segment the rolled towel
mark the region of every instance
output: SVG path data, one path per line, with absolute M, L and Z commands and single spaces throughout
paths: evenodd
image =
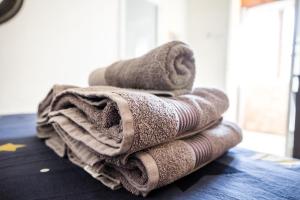
M 127 88 L 161 90 L 190 90 L 193 85 L 195 74 L 195 63 L 192 50 L 183 42 L 176 41 L 172 41 L 156 48 L 152 50 L 148 53 L 140 57 L 127 60 L 122 60 L 114 63 L 107 67 L 97 69 L 90 74 L 89 79 L 89 86 L 106 85 Z
M 190 94 L 169 98 L 156 96 L 145 92 L 102 86 L 97 87 L 81 88 L 74 88 L 68 89 L 58 94 L 52 102 L 51 106 L 50 121 L 68 134 L 73 138 L 82 142 L 89 146 L 93 146 L 95 151 L 106 156 L 116 156 L 122 154 L 129 154 L 152 146 L 179 138 L 190 136 L 195 134 L 218 122 L 223 114 L 228 108 L 228 98 L 223 92 L 216 89 L 201 88 L 197 88 Z M 84 129 L 86 134 L 80 135 L 79 129 Z
M 166 143 L 137 152 L 126 158 L 125 162 L 115 162 L 121 158 L 116 157 L 110 158 L 106 157 L 102 157 L 90 147 L 81 142 L 70 137 L 61 130 L 57 129 L 63 141 L 66 142 L 68 149 L 68 156 L 71 161 L 83 168 L 95 178 L 112 189 L 116 189 L 122 186 L 134 194 L 146 196 L 152 190 L 171 183 L 191 173 L 207 164 L 220 156 L 225 152 L 239 143 L 242 139 L 241 130 L 234 124 L 226 121 L 216 125 L 205 131 L 189 138 L 181 139 Z

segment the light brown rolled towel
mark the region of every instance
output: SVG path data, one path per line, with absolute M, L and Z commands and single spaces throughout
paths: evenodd
M 110 158 L 101 156 L 92 149 L 91 146 L 87 146 L 79 141 L 67 136 L 65 137 L 63 132 L 57 131 L 62 133 L 62 138 L 66 143 L 68 147 L 68 156 L 71 161 L 83 168 L 95 178 L 112 189 L 117 189 L 122 186 L 134 194 L 146 196 L 152 190 L 169 184 L 191 173 L 207 164 L 220 156 L 228 150 L 238 144 L 242 140 L 241 129 L 231 122 L 224 121 L 194 136 L 166 143 L 137 152 L 127 157 L 124 163 L 114 161 L 121 158 L 116 157 Z
M 90 74 L 89 79 L 89 86 L 107 85 L 125 88 L 161 90 L 190 90 L 193 85 L 195 74 L 195 63 L 192 50 L 184 43 L 179 41 L 172 41 L 156 48 L 152 50 L 143 56 L 127 60 L 122 60 L 114 63 L 109 66 L 97 69 Z
M 192 93 L 170 98 L 156 96 L 148 93 L 135 90 L 130 90 L 111 87 L 99 86 L 100 87 L 78 88 L 74 88 L 68 89 L 58 94 L 53 100 L 51 105 L 50 122 L 61 129 L 74 139 L 79 140 L 85 144 L 93 147 L 97 153 L 107 156 L 116 156 L 122 154 L 129 154 L 149 147 L 176 139 L 193 135 L 217 123 L 228 107 L 228 97 L 221 91 L 216 89 L 200 88 L 195 89 Z M 86 132 L 81 135 L 81 128 Z

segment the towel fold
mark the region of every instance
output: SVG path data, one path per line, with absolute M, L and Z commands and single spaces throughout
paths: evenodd
M 70 88 L 60 93 L 51 101 L 51 109 L 50 118 L 47 123 L 51 123 L 68 133 L 75 139 L 79 140 L 89 146 L 93 146 L 95 151 L 102 155 L 111 156 L 116 156 L 122 154 L 129 154 L 149 147 L 176 139 L 193 135 L 217 123 L 228 107 L 228 98 L 222 91 L 214 89 L 202 88 L 198 88 L 189 94 L 167 98 L 135 90 L 131 90 L 102 86 L 97 87 L 81 88 Z M 80 129 L 84 130 L 85 134 L 80 135 Z M 40 110 L 41 114 L 45 111 Z M 43 133 L 38 134 L 43 136 Z
M 191 137 L 177 140 L 146 149 L 132 154 L 127 157 L 124 162 L 117 162 L 121 157 L 103 157 L 96 152 L 89 146 L 71 137 L 57 126 L 55 126 L 57 131 L 61 138 L 61 142 L 55 142 L 61 144 L 60 150 L 66 142 L 67 149 L 67 155 L 72 162 L 83 168 L 95 178 L 112 189 L 116 189 L 122 186 L 134 194 L 146 196 L 152 190 L 163 186 L 173 182 L 184 176 L 189 174 L 207 164 L 221 155 L 230 148 L 238 144 L 242 140 L 241 130 L 235 124 L 224 121 L 203 132 Z M 51 147 L 56 152 L 58 152 L 56 144 Z M 82 133 L 85 130 L 81 129 Z M 57 136 L 54 136 L 56 141 Z
M 55 96 L 61 92 L 69 88 L 76 88 L 76 86 L 68 85 L 59 85 L 57 84 L 53 86 L 46 96 L 40 103 L 38 107 L 38 117 L 39 121 L 37 121 L 41 123 L 48 120 L 47 119 L 47 118 L 50 111 L 50 105 Z
M 105 164 L 100 171 L 98 176 L 93 175 L 101 181 L 107 184 L 111 184 L 112 181 L 106 182 L 107 178 L 103 179 L 99 177 L 105 177 L 112 176 L 112 178 L 120 181 L 123 187 L 135 194 L 141 194 L 145 196 L 152 190 L 163 186 L 173 182 L 191 173 L 217 158 L 236 145 L 242 140 L 240 128 L 231 123 L 225 122 L 217 126 L 201 133 L 188 139 L 178 140 L 155 147 L 136 153 L 130 157 L 125 165 L 119 166 Z
M 161 90 L 190 90 L 193 84 L 195 75 L 195 63 L 192 50 L 187 45 L 182 42 L 176 41 L 172 41 L 156 48 L 152 50 L 148 53 L 140 57 L 127 60 L 122 60 L 114 63 L 107 67 L 97 69 L 90 74 L 89 79 L 89 86 L 106 85 L 127 88 Z
M 55 84 L 50 90 L 44 99 L 40 102 L 38 106 L 37 119 L 37 127 L 36 127 L 38 134 L 36 135 L 40 138 L 48 138 L 53 134 L 54 130 L 52 126 L 50 125 L 48 119 L 49 121 L 50 106 L 55 96 L 61 92 L 69 88 L 74 88 L 77 86 L 69 85 L 63 85 Z

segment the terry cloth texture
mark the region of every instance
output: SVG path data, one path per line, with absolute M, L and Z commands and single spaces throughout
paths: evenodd
M 242 138 L 240 129 L 232 123 L 228 122 L 222 122 L 201 133 L 191 137 L 166 143 L 134 153 L 128 156 L 124 162 L 117 162 L 115 161 L 122 158 L 117 157 L 111 158 L 100 155 L 89 146 L 75 139 L 73 139 L 61 130 L 57 129 L 61 138 L 68 146 L 68 158 L 74 163 L 83 168 L 95 178 L 112 189 L 116 189 L 122 186 L 134 194 L 146 196 L 152 190 L 163 186 L 173 182 L 178 179 L 191 173 L 217 158 L 230 148 L 238 144 Z
M 120 172 L 121 175 L 125 177 L 126 181 L 122 178 L 120 179 L 123 186 L 130 191 L 136 194 L 141 194 L 144 196 L 148 194 L 148 192 L 154 189 L 168 184 L 182 177 L 187 175 L 205 165 L 223 154 L 224 152 L 238 144 L 242 138 L 240 129 L 234 124 L 227 122 L 223 122 L 223 123 L 201 133 L 188 139 L 179 140 L 168 143 L 134 154 L 127 165 L 133 165 L 132 169 L 124 167 L 115 167 L 114 169 Z M 137 159 L 144 166 L 145 170 L 140 167 L 137 171 L 133 170 L 135 166 L 137 168 L 139 166 L 134 164 Z M 139 176 L 131 174 L 132 173 L 143 174 Z M 145 177 L 143 182 L 141 182 L 142 177 Z
M 192 50 L 183 42 L 176 41 L 172 41 L 156 48 L 152 50 L 143 56 L 127 60 L 122 60 L 114 63 L 107 67 L 97 69 L 90 74 L 89 79 L 89 86 L 107 85 L 125 88 L 145 89 L 162 90 L 190 90 L 193 85 L 195 74 L 195 63 Z
M 115 156 L 123 154 L 129 154 L 149 147 L 176 139 L 193 135 L 219 122 L 222 115 L 228 107 L 228 97 L 220 90 L 204 88 L 198 88 L 189 94 L 169 98 L 156 96 L 145 92 L 102 86 L 97 87 L 81 88 L 71 88 L 59 93 L 52 101 L 50 111 L 51 109 L 50 118 L 47 123 L 51 123 L 68 134 L 72 138 L 80 141 L 91 147 L 100 154 L 107 156 Z M 39 131 L 40 136 L 45 134 Z M 84 129 L 84 134 L 79 130 Z
M 229 103 L 227 96 L 220 90 L 209 88 L 197 88 L 191 91 L 195 75 L 195 66 L 193 53 L 185 43 L 174 41 L 159 47 L 140 57 L 128 60 L 119 61 L 107 67 L 98 69 L 91 73 L 89 79 L 90 87 L 84 88 L 65 85 L 55 85 L 38 107 L 37 136 L 45 140 L 46 145 L 61 157 L 66 157 L 73 163 L 82 168 L 93 177 L 112 189 L 125 188 L 134 194 L 146 196 L 152 190 L 169 184 L 195 171 L 220 156 L 226 151 L 240 142 L 242 138 L 240 129 L 232 123 L 222 121 L 222 114 L 228 109 Z
M 37 117 L 37 132 L 38 132 L 37 136 L 40 138 L 47 138 L 51 136 L 54 131 L 52 126 L 48 123 L 49 118 L 50 106 L 55 96 L 61 92 L 69 88 L 74 88 L 77 86 L 67 85 L 61 85 L 55 84 L 50 90 L 44 99 L 39 103 Z

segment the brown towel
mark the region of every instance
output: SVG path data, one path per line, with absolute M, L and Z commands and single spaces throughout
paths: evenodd
M 44 99 L 39 103 L 37 117 L 37 132 L 38 132 L 37 136 L 40 138 L 47 138 L 51 136 L 54 131 L 52 127 L 48 122 L 49 118 L 50 106 L 55 96 L 61 92 L 69 88 L 74 88 L 77 86 L 67 85 L 59 85 L 57 84 L 53 86 Z
M 228 100 L 225 94 L 219 90 L 206 88 L 196 89 L 190 94 L 170 98 L 160 97 L 144 92 L 111 87 L 99 86 L 100 87 L 78 88 L 74 88 L 68 89 L 62 92 L 55 97 L 51 105 L 50 122 L 73 138 L 82 142 L 88 146 L 92 146 L 97 153 L 107 156 L 114 156 L 122 154 L 128 154 L 159 144 L 176 139 L 193 135 L 218 122 L 228 107 Z M 84 129 L 84 134 L 79 134 L 81 129 Z
M 87 146 L 83 143 L 70 137 L 61 130 L 57 129 L 63 141 L 66 142 L 68 149 L 68 156 L 71 161 L 83 168 L 95 178 L 99 180 L 104 184 L 112 189 L 116 189 L 122 186 L 131 192 L 137 195 L 141 194 L 145 196 L 152 190 L 163 186 L 173 182 L 178 179 L 191 173 L 205 165 L 220 156 L 230 148 L 238 144 L 242 140 L 241 130 L 235 124 L 228 122 L 223 122 L 207 130 L 192 137 L 173 141 L 166 143 L 137 152 L 129 156 L 122 162 L 117 162 L 118 157 L 104 157 L 95 152 L 91 146 Z M 85 132 L 82 128 L 80 131 Z
M 187 45 L 182 42 L 174 41 L 165 44 L 154 49 L 148 53 L 140 57 L 132 59 L 119 61 L 107 67 L 97 69 L 90 74 L 89 79 L 89 86 L 107 85 L 125 88 L 145 89 L 162 90 L 190 90 L 192 87 L 195 75 L 195 63 L 192 50 Z

